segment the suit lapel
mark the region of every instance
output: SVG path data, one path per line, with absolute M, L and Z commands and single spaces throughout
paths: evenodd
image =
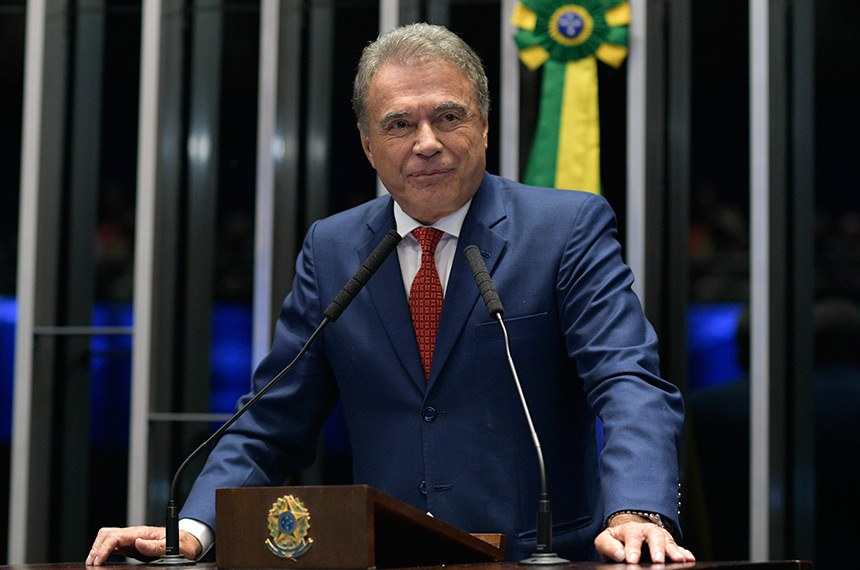
M 464 222 L 457 245 L 457 249 L 449 277 L 435 348 L 431 374 L 429 381 L 431 385 L 438 376 L 451 352 L 479 298 L 479 292 L 463 252 L 468 245 L 476 245 L 480 250 L 488 270 L 491 275 L 508 241 L 499 233 L 493 230 L 494 226 L 506 216 L 500 193 L 495 189 L 491 178 L 485 175 L 484 182 L 474 198 Z M 486 309 L 482 307 L 478 309 L 486 313 Z M 489 316 L 485 314 L 487 321 Z
M 425 386 L 425 380 L 410 315 L 399 262 L 396 251 L 381 265 L 377 272 L 367 283 L 367 288 L 389 341 L 409 375 L 423 393 Z M 365 259 L 377 245 L 385 233 L 394 228 L 394 221 L 390 199 L 385 207 L 367 223 L 373 236 L 358 251 L 361 260 Z

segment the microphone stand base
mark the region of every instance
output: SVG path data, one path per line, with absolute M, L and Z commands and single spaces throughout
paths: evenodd
M 549 552 L 551 553 L 535 553 L 529 558 L 518 561 L 520 565 L 557 565 L 570 564 L 569 560 L 558 557 L 555 553 Z
M 181 555 L 171 554 L 173 555 L 165 555 L 149 563 L 150 565 L 161 566 L 181 566 L 196 565 L 195 560 L 190 560 Z

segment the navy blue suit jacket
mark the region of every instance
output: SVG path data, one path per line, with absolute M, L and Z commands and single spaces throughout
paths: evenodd
M 634 276 L 621 259 L 613 212 L 603 198 L 589 193 L 534 188 L 486 174 L 463 224 L 449 279 L 430 378 L 425 383 L 396 254 L 390 256 L 339 319 L 327 327 L 295 369 L 228 431 L 212 452 L 180 515 L 214 526 L 214 490 L 219 487 L 282 484 L 287 475 L 312 463 L 318 434 L 337 397 L 341 396 L 352 448 L 354 482 L 368 484 L 470 532 L 500 532 L 508 536 L 508 559 L 521 559 L 533 551 L 540 480 L 536 453 L 506 358 L 501 328 L 490 319 L 462 252 L 470 243 L 479 247 L 504 305 L 513 357 L 543 450 L 553 511 L 555 551 L 574 560 L 595 559 L 593 543 L 606 515 L 625 508 L 661 512 L 677 524 L 678 494 L 677 444 L 683 420 L 683 403 L 676 387 L 659 376 L 656 336 L 631 288 Z M 295 355 L 322 319 L 323 310 L 394 223 L 391 198 L 387 196 L 313 223 L 297 262 L 297 275 L 278 320 L 272 349 L 254 374 L 254 389 L 262 387 Z M 598 458 L 597 417 L 604 425 L 605 445 Z

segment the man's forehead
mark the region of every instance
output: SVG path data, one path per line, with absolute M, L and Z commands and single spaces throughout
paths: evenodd
M 385 112 L 384 118 L 388 119 L 407 118 L 412 115 L 428 110 L 433 112 L 458 111 L 468 111 L 468 105 L 464 102 L 453 100 L 445 100 L 433 105 L 426 105 L 410 106 L 399 108 Z
M 425 82 L 415 81 L 405 78 L 403 82 L 392 81 L 390 77 L 383 81 L 371 83 L 368 100 L 369 107 L 373 108 L 376 113 L 384 115 L 392 113 L 399 113 L 403 114 L 435 112 L 460 109 L 469 110 L 476 104 L 474 91 L 470 83 L 464 79 L 463 83 L 441 80 L 435 83 L 430 80 Z
M 368 88 L 371 92 L 376 88 L 383 88 L 387 90 L 394 88 L 418 87 L 428 89 L 442 85 L 447 85 L 458 89 L 461 88 L 472 89 L 472 84 L 468 75 L 465 70 L 451 63 L 444 61 L 433 60 L 420 62 L 413 64 L 405 64 L 394 62 L 389 62 L 381 64 L 371 77 L 368 84 Z M 417 78 L 417 85 L 409 85 Z

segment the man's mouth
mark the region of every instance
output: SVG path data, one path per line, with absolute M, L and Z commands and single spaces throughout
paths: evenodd
M 451 169 L 435 169 L 431 170 L 423 170 L 414 172 L 410 174 L 410 177 L 417 178 L 427 178 L 447 174 L 451 172 Z

